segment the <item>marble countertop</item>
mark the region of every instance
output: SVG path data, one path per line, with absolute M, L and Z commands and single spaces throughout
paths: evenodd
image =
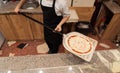
M 65 69 L 70 67 L 68 66 L 70 66 L 74 68 L 75 65 L 76 67 L 75 69 L 79 68 L 80 72 L 87 73 L 105 73 L 120 72 L 120 70 L 115 68 L 118 67 L 119 69 L 120 63 L 120 49 L 115 49 L 117 50 L 110 50 L 96 51 L 93 55 L 92 60 L 89 62 L 87 62 L 69 53 L 69 54 L 62 53 L 54 54 L 37 55 L 20 56 L 8 57 L 1 57 L 0 60 L 0 72 L 4 73 L 5 72 L 9 70 L 15 71 L 13 72 L 14 73 L 21 73 L 20 71 L 23 71 L 22 73 L 25 73 L 27 71 L 32 71 L 30 70 L 34 71 L 29 73 L 35 73 L 35 71 L 43 69 L 44 71 L 56 71 L 57 69 L 57 73 L 63 73 L 65 72 L 61 72 L 62 68 L 66 67 L 65 68 Z M 20 72 L 14 72 L 17 71 L 18 71 Z M 115 65 L 117 64 L 118 66 Z M 49 72 L 45 72 L 47 73 Z M 52 70 L 53 69 L 55 70 Z
M 15 2 L 10 1 L 6 4 L 2 4 L 0 7 L 0 14 L 15 14 L 14 10 L 19 1 L 15 1 Z M 20 9 L 20 12 L 26 13 L 30 13 L 31 15 L 31 13 L 36 14 L 42 14 L 41 6 L 37 7 L 39 8 L 31 9 Z M 78 22 L 79 18 L 75 10 L 74 9 L 70 9 L 70 17 L 68 21 L 67 20 L 68 24 L 70 22 Z
M 15 13 L 14 10 L 19 1 L 15 1 L 15 2 L 10 1 L 6 4 L 4 4 L 0 5 L 0 14 L 6 14 Z M 20 12 L 29 13 L 42 13 L 41 7 L 39 6 L 38 8 L 32 9 L 20 9 Z

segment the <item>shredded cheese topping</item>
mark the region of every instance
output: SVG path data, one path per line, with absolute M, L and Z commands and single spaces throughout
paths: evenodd
M 68 42 L 69 47 L 74 51 L 78 53 L 82 53 L 81 54 L 90 52 L 91 48 L 91 46 L 90 42 L 86 39 L 82 37 L 76 35 L 74 36 L 69 37 Z

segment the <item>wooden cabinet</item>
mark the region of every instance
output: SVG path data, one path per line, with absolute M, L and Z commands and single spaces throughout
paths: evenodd
M 4 35 L 7 40 L 30 40 L 39 39 L 43 40 L 43 27 L 35 22 L 32 21 L 27 18 L 24 17 L 24 16 L 13 14 L 7 14 L 5 15 L 0 15 L 0 30 Z M 42 22 L 42 15 L 38 14 L 29 14 L 30 16 L 36 18 L 37 20 L 41 20 Z
M 78 15 L 79 19 L 79 21 L 85 21 L 90 22 L 92 17 L 95 10 L 94 4 L 95 2 L 95 0 L 72 0 L 68 1 L 70 3 L 68 3 L 70 7 L 70 9 L 75 9 Z M 71 4 L 71 5 L 70 6 L 70 4 Z
M 97 22 L 96 23 L 95 28 L 97 32 L 97 33 L 101 39 L 108 40 L 109 40 L 113 41 L 118 33 L 119 35 L 120 33 L 120 6 L 113 2 L 104 2 L 102 6 L 101 7 L 99 14 L 97 18 Z M 100 30 L 100 27 L 103 25 L 107 26 L 102 30 Z M 102 22 L 102 21 L 105 17 L 105 21 Z
M 95 10 L 95 7 L 71 7 L 71 9 L 75 9 L 78 15 L 79 19 L 79 21 L 85 21 L 90 22 L 92 17 Z
M 44 30 L 43 32 L 43 26 L 31 20 L 30 19 L 30 23 L 33 36 L 34 39 L 38 39 L 43 40 L 44 38 L 44 32 L 43 34 Z M 37 20 L 41 22 L 43 22 L 43 15 L 41 14 L 42 15 L 38 14 L 33 14 L 30 16 Z

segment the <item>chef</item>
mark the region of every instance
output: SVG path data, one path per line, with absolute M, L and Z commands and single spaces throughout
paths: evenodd
M 63 31 L 62 30 L 62 25 L 69 19 L 70 15 L 69 9 L 67 5 L 67 0 L 39 0 L 39 2 L 41 6 L 43 13 L 43 19 L 44 25 L 46 25 L 55 30 L 59 32 Z M 62 35 L 59 34 L 49 30 L 50 29 L 48 29 L 44 27 L 44 37 L 47 44 L 50 50 L 49 49 L 49 53 L 57 53 L 59 49 L 59 45 L 62 43 Z M 28 1 L 26 0 L 21 0 L 18 4 L 15 9 L 15 12 L 19 12 L 20 7 L 22 6 L 25 1 Z

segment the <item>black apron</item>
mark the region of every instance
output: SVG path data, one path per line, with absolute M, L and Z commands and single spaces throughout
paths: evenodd
M 43 13 L 43 19 L 44 25 L 46 25 L 53 29 L 57 28 L 56 27 L 62 19 L 64 17 L 60 16 L 56 16 L 58 15 L 55 13 L 55 2 L 56 0 L 53 1 L 53 3 L 52 7 L 47 7 L 42 5 L 42 1 L 42 0 L 41 1 L 41 2 L 40 2 Z M 47 43 L 50 50 L 49 52 L 52 53 L 57 53 L 58 51 L 59 46 L 62 42 L 62 35 L 55 33 L 52 31 L 44 27 L 44 38 L 46 42 Z

